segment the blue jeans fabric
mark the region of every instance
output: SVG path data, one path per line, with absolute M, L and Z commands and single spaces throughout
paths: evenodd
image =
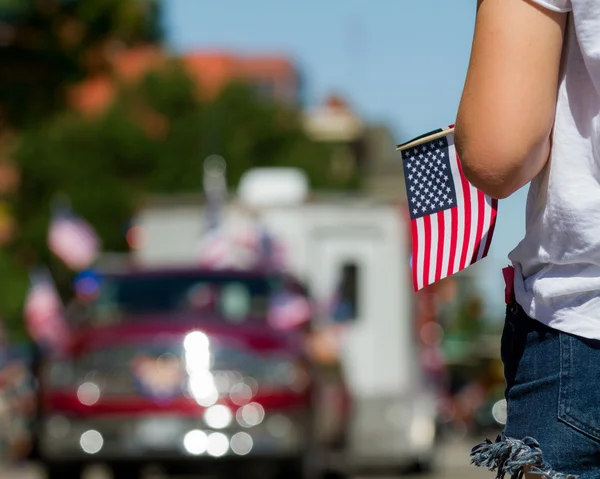
M 590 340 L 554 330 L 527 316 L 517 304 L 508 305 L 501 345 L 501 354 L 506 378 L 507 422 L 504 433 L 505 438 L 522 439 L 528 437 L 535 439 L 539 444 L 544 461 L 555 473 L 552 477 L 563 477 L 560 474 L 577 476 L 581 479 L 600 478 L 600 341 Z

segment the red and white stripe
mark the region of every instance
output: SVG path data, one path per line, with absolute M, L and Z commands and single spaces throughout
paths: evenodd
M 269 324 L 278 329 L 290 329 L 298 326 L 310 320 L 312 312 L 311 306 L 307 299 L 300 295 L 284 294 L 281 298 L 276 298 L 269 309 L 268 318 Z
M 219 231 L 215 231 L 206 235 L 200 245 L 199 258 L 200 266 L 211 269 L 217 269 L 228 268 L 231 263 L 231 249 L 229 239 Z
M 64 218 L 60 217 L 52 220 L 48 233 L 48 248 L 69 267 L 74 270 L 81 270 L 89 266 L 95 261 L 100 249 L 100 242 L 94 230 L 88 223 L 81 219 L 77 218 Z
M 209 232 L 203 237 L 199 246 L 198 255 L 199 264 L 203 267 L 211 269 L 246 269 L 258 267 L 286 269 L 286 256 L 285 245 L 273 237 L 273 250 L 269 252 L 268 257 L 264 257 L 261 242 L 261 230 L 254 226 L 245 224 L 230 226 L 225 226 Z
M 24 316 L 28 332 L 34 341 L 47 347 L 55 351 L 63 351 L 67 345 L 69 340 L 69 330 L 63 312 L 63 306 L 58 293 L 52 283 L 46 282 L 37 282 L 31 286 L 25 303 Z
M 412 220 L 413 256 L 412 260 L 413 282 L 415 291 L 460 271 L 487 256 L 491 242 L 496 219 L 498 201 L 486 195 L 471 185 L 464 176 L 454 145 L 454 133 L 447 135 L 452 177 L 456 193 L 457 203 L 453 208 Z

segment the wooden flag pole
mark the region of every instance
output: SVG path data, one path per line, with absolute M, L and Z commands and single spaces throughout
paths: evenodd
M 446 136 L 454 132 L 454 127 L 442 130 L 423 137 L 421 137 L 407 143 L 397 146 L 396 151 L 403 151 L 407 149 L 415 147 L 420 145 Z

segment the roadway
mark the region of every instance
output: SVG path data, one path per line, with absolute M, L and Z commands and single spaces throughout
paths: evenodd
M 378 475 L 376 478 L 362 477 L 353 479 L 492 479 L 495 474 L 469 465 L 469 453 L 472 446 L 477 440 L 452 439 L 445 442 L 441 447 L 434 473 L 382 477 Z M 42 470 L 34 465 L 25 465 L 18 468 L 6 468 L 0 471 L 0 479 L 44 479 L 45 477 Z M 84 479 L 108 479 L 111 477 L 99 466 L 85 474 Z M 180 479 L 178 478 L 166 478 L 157 474 L 147 474 L 147 479 Z

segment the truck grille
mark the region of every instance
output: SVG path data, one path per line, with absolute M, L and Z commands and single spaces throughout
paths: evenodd
M 128 348 L 112 348 L 108 350 L 89 353 L 79 358 L 76 365 L 76 375 L 79 384 L 91 383 L 98 386 L 102 397 L 131 397 L 164 396 L 175 397 L 190 396 L 189 382 L 190 380 L 183 353 L 172 348 L 163 348 L 157 353 L 149 354 Z M 210 367 L 210 371 L 218 397 L 231 396 L 250 396 L 255 393 L 258 385 L 253 376 L 257 376 L 256 368 L 252 366 L 251 356 L 232 349 L 213 348 Z
M 116 397 L 158 395 L 166 394 L 172 397 L 183 394 L 183 390 L 187 377 L 178 347 L 173 345 L 149 346 L 128 345 L 121 347 L 113 347 L 109 349 L 88 352 L 78 358 L 75 367 L 75 373 L 81 383 L 89 382 L 98 386 L 103 397 Z
M 235 397 L 242 402 L 256 394 L 258 389 L 283 388 L 293 388 L 298 384 L 299 372 L 294 359 L 279 354 L 275 356 L 266 356 L 235 346 L 211 343 L 209 355 L 186 354 L 181 343 L 143 346 L 135 345 L 117 346 L 102 350 L 88 351 L 81 356 L 68 368 L 71 379 L 66 379 L 65 370 L 58 367 L 52 375 L 55 379 L 54 384 L 79 387 L 87 383 L 90 391 L 98 391 L 102 397 L 169 397 L 194 396 L 197 400 L 199 394 L 207 394 L 211 397 L 218 398 L 228 396 L 236 403 Z M 206 390 L 208 382 L 212 392 Z

